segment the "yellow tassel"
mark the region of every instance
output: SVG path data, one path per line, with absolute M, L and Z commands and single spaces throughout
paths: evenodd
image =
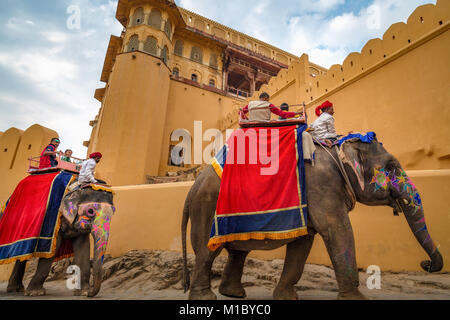
M 265 239 L 274 240 L 283 240 L 287 239 L 300 237 L 308 234 L 307 227 L 302 228 L 290 231 L 277 233 L 269 233 L 253 232 L 236 234 L 232 234 L 214 237 L 210 239 L 207 246 L 210 251 L 214 251 L 218 249 L 221 245 L 227 242 L 237 241 L 256 240 L 267 240 Z
M 7 264 L 17 261 L 23 261 L 32 259 L 34 255 L 34 253 L 30 253 L 23 256 L 15 257 L 7 258 L 9 259 L 0 260 L 0 265 Z
M 113 194 L 114 196 L 115 192 L 112 189 L 112 188 L 107 187 L 95 184 L 91 184 L 90 187 L 94 190 L 98 191 L 100 190 L 108 192 Z
M 66 258 L 70 258 L 74 256 L 74 253 L 69 253 L 71 254 L 66 254 L 54 259 L 54 261 L 52 262 L 56 262 Z

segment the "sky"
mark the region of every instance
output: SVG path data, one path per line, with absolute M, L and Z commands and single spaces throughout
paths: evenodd
M 100 79 L 104 59 L 111 34 L 119 36 L 124 27 L 114 18 L 118 0 L 0 0 L 0 133 L 12 127 L 24 130 L 36 123 L 57 131 L 61 140 L 60 150 L 72 149 L 76 157 L 86 157 L 87 148 L 81 144 L 90 137 L 91 129 L 89 121 L 95 119 L 101 104 L 93 97 L 96 89 L 106 86 Z M 360 52 L 366 42 L 373 38 L 381 38 L 390 25 L 397 22 L 405 22 L 416 7 L 429 3 L 436 4 L 435 0 L 219 0 L 175 0 L 177 5 L 206 17 L 298 56 L 308 53 L 310 61 L 328 68 L 334 64 L 341 64 L 350 52 Z

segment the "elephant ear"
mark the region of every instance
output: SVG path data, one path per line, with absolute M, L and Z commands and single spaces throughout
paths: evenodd
M 61 202 L 60 210 L 62 214 L 67 220 L 72 225 L 78 213 L 78 204 L 75 198 L 71 196 L 75 194 L 71 194 L 63 199 L 62 204 Z
M 339 149 L 339 157 L 343 164 L 347 164 L 351 169 L 355 175 L 360 187 L 363 192 L 365 188 L 364 177 L 364 170 L 361 159 L 360 159 L 358 150 L 356 150 L 353 148 L 346 148 L 351 150 L 352 151 L 348 152 L 348 157 L 344 150 L 343 146 L 344 148 L 345 142 Z

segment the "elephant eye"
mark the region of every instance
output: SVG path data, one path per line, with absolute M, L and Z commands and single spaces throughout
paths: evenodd
M 397 167 L 397 162 L 394 160 L 389 160 L 386 165 L 385 167 L 387 171 L 391 171 Z
M 93 216 L 95 212 L 94 211 L 91 207 L 90 210 L 89 208 L 87 212 L 88 216 Z

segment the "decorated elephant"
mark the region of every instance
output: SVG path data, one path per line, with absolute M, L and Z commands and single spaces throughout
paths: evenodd
M 425 223 L 424 212 L 419 193 L 396 158 L 386 151 L 382 144 L 375 139 L 368 144 L 356 139 L 346 141 L 340 148 L 331 149 L 318 147 L 315 156 L 315 164 L 305 163 L 306 187 L 308 210 L 307 234 L 296 238 L 277 240 L 259 240 L 231 241 L 221 245 L 219 249 L 211 252 L 207 246 L 218 200 L 221 181 L 213 167 L 209 165 L 199 176 L 187 195 L 182 218 L 182 240 L 184 263 L 184 274 L 183 281 L 186 290 L 190 288 L 189 299 L 217 299 L 210 286 L 212 263 L 224 247 L 229 253 L 228 261 L 223 272 L 219 291 L 222 295 L 243 298 L 246 294 L 241 282 L 245 259 L 251 250 L 271 250 L 287 245 L 284 268 L 273 294 L 274 299 L 298 299 L 294 286 L 300 279 L 316 233 L 323 238 L 335 272 L 339 292 L 337 298 L 348 299 L 365 299 L 359 288 L 359 279 L 355 253 L 355 246 L 353 232 L 348 214 L 354 207 L 356 201 L 371 206 L 391 206 L 396 214 L 403 212 L 413 234 L 430 259 L 421 263 L 421 267 L 428 272 L 437 272 L 443 268 L 443 258 L 430 236 Z M 191 242 L 196 257 L 191 282 L 186 260 L 186 225 L 191 218 Z
M 70 243 L 70 251 L 74 256 L 73 264 L 80 268 L 79 288 L 75 289 L 74 295 L 86 295 L 90 297 L 97 295 L 101 287 L 102 275 L 102 264 L 108 241 L 111 219 L 115 209 L 113 203 L 113 191 L 108 187 L 97 185 L 88 185 L 65 194 L 60 203 L 58 218 L 56 242 L 52 256 L 44 256 L 39 259 L 36 272 L 25 290 L 22 282 L 25 272 L 26 260 L 17 259 L 8 283 L 7 292 L 25 292 L 25 295 L 34 296 L 40 296 L 46 293 L 43 285 L 49 273 L 55 257 L 63 245 Z M 90 287 L 91 264 L 90 259 L 90 235 L 92 235 L 94 243 L 93 276 L 93 286 Z

